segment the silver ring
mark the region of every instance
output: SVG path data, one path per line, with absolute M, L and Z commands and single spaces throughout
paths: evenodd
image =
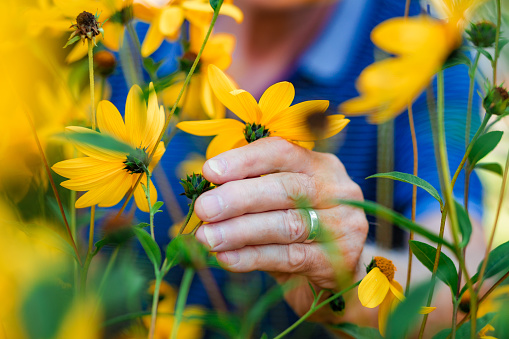
M 309 232 L 309 234 L 307 238 L 304 242 L 305 243 L 310 243 L 314 241 L 317 237 L 319 233 L 319 222 L 317 214 L 313 209 L 309 208 L 305 208 L 304 210 L 308 213 L 310 221 Z

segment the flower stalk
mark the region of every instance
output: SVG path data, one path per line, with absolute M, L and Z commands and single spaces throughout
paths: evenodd
M 184 222 L 180 228 L 177 236 L 181 235 L 185 229 L 190 220 L 191 217 L 194 211 L 194 207 L 196 199 L 197 199 L 198 195 L 194 195 L 192 199 L 188 213 Z
M 413 116 L 413 111 L 411 102 L 408 106 L 408 115 L 411 134 L 412 141 L 413 155 L 413 175 L 417 177 L 418 175 L 418 152 L 417 141 Z M 409 251 L 408 262 L 407 277 L 405 294 L 408 295 L 410 288 L 411 275 L 412 267 L 413 256 L 412 251 L 409 244 L 408 251 Z M 414 223 L 416 219 L 417 188 L 417 185 L 412 185 L 412 196 L 411 219 Z M 414 236 L 413 232 L 411 230 L 410 235 L 410 240 L 413 240 Z
M 186 304 L 187 297 L 190 289 L 190 286 L 192 282 L 194 274 L 194 268 L 186 268 L 180 287 L 175 312 L 175 318 L 170 337 L 170 339 L 177 339 L 178 329 L 182 320 L 183 311 Z

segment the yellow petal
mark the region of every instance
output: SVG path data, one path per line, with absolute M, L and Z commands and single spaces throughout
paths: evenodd
M 386 297 L 382 302 L 379 307 L 378 312 L 378 325 L 379 331 L 382 336 L 385 336 L 387 321 L 390 314 L 394 308 L 395 306 L 395 302 L 397 305 L 397 300 L 392 293 L 388 293 Z
M 109 169 L 102 166 L 100 170 L 95 170 L 89 174 L 77 177 L 75 177 L 61 183 L 62 186 L 71 190 L 78 191 L 84 191 L 91 190 L 109 183 L 117 176 L 127 172 L 123 169 L 122 162 L 113 169 Z
M 126 142 L 130 141 L 128 137 L 124 122 L 120 113 L 116 107 L 109 101 L 105 100 L 99 102 L 97 112 L 97 122 L 99 129 L 102 133 L 106 133 L 111 135 L 120 140 Z
M 295 96 L 295 91 L 294 86 L 290 83 L 285 81 L 277 83 L 269 87 L 263 94 L 259 101 L 259 105 L 263 113 L 262 121 L 262 125 L 266 124 L 278 113 L 282 111 L 290 106 Z
M 187 1 L 182 4 L 182 6 L 185 10 L 185 14 L 186 18 L 191 24 L 201 26 L 207 26 L 209 25 L 213 15 L 213 10 L 209 4 L 204 2 L 194 1 Z M 225 15 L 233 18 L 237 23 L 241 23 L 244 17 L 242 11 L 237 7 L 231 4 L 225 4 L 225 3 L 221 6 L 220 13 L 221 15 Z
M 231 92 L 237 90 L 237 89 L 233 82 L 217 67 L 213 65 L 209 65 L 208 70 L 208 77 L 210 84 L 216 96 L 222 104 L 228 108 L 241 119 L 246 122 L 254 122 L 255 117 L 251 117 L 248 113 L 244 111 L 244 108 L 237 98 L 231 94 Z
M 145 212 L 149 212 L 149 208 L 147 199 L 145 193 L 141 184 L 142 182 L 145 186 L 147 183 L 146 176 L 144 173 L 143 176 L 142 180 L 135 190 L 134 192 L 134 196 L 136 204 L 141 211 Z M 150 183 L 150 194 L 151 204 L 154 204 L 157 200 L 157 192 L 154 185 L 152 181 Z M 136 181 L 134 175 L 133 177 L 133 185 Z
M 124 173 L 119 176 L 118 180 L 115 184 L 115 186 L 112 185 L 112 189 L 108 190 L 108 195 L 97 205 L 100 207 L 110 207 L 115 205 L 119 203 L 123 198 L 131 187 L 132 181 L 131 176 L 128 172 L 124 171 Z
M 133 85 L 130 90 L 127 97 L 125 111 L 125 124 L 127 132 L 133 146 L 139 148 L 144 147 L 143 143 L 146 133 L 147 113 L 147 109 L 141 88 L 137 85 Z
M 215 119 L 211 120 L 197 121 L 192 121 L 180 122 L 175 126 L 188 133 L 201 136 L 207 136 L 216 135 L 224 133 L 230 133 L 238 131 L 240 132 L 244 129 L 244 124 L 236 120 L 232 119 Z
M 420 311 L 419 309 L 419 314 L 428 314 L 435 310 L 437 308 L 435 307 L 421 307 Z
M 109 49 L 114 51 L 118 51 L 120 47 L 123 43 L 125 29 L 124 31 L 124 25 L 120 23 L 109 21 L 107 21 L 103 26 L 105 32 L 103 40 L 103 44 Z
M 214 119 L 223 119 L 225 116 L 225 108 L 223 104 L 213 95 L 212 90 L 210 84 L 208 80 L 208 76 L 206 73 L 201 75 L 202 77 L 201 86 L 202 84 L 201 97 L 201 101 L 204 109 L 209 118 Z
M 239 131 L 235 132 L 229 133 L 222 133 L 218 135 L 212 140 L 207 149 L 206 154 L 207 159 L 214 157 L 226 151 L 246 145 L 247 145 L 247 141 L 245 139 L 243 134 Z
M 80 40 L 73 45 L 70 46 L 72 49 L 70 53 L 67 56 L 65 60 L 68 63 L 72 63 L 77 61 L 85 57 L 88 53 L 88 48 L 87 43 L 83 44 Z
M 399 301 L 404 301 L 405 299 L 405 297 L 402 292 L 403 292 L 403 288 L 402 287 L 397 281 L 393 280 L 394 281 L 391 281 L 389 286 L 391 291 Z
M 227 69 L 230 65 L 232 60 L 231 53 L 232 55 L 235 45 L 235 38 L 233 35 L 225 33 L 219 33 L 211 36 L 208 41 L 204 49 L 200 60 L 204 68 L 211 64 L 212 64 L 223 70 Z M 197 54 L 205 37 L 206 29 L 191 24 L 190 29 L 190 35 L 191 43 L 190 50 Z
M 88 174 L 106 171 L 111 171 L 118 168 L 119 164 L 123 164 L 119 161 L 115 162 L 104 161 L 100 160 L 90 157 L 81 157 L 62 161 L 55 164 L 51 167 L 53 171 L 62 176 L 68 178 L 73 178 L 83 176 Z
M 125 195 L 126 191 L 116 191 L 124 187 L 123 183 L 126 179 L 125 173 L 129 176 L 124 170 L 124 173 L 119 173 L 119 175 L 115 175 L 111 180 L 107 180 L 104 184 L 90 190 L 78 199 L 75 204 L 76 208 L 81 208 L 88 207 L 94 205 L 101 205 L 105 201 L 109 201 L 112 194 L 116 195 L 122 193 Z
M 231 92 L 231 93 L 238 101 L 242 108 L 243 112 L 250 117 L 249 123 L 250 122 L 260 123 L 262 114 L 261 110 L 253 96 L 247 91 L 240 89 L 238 89 Z
M 159 48 L 162 43 L 164 39 L 164 35 L 161 32 L 159 26 L 160 16 L 157 16 L 153 21 L 150 26 L 147 32 L 142 45 L 141 49 L 141 53 L 143 57 L 148 57 Z
M 161 132 L 164 127 L 165 119 L 165 112 L 163 106 L 159 107 L 157 97 L 152 81 L 149 85 L 149 96 L 147 112 L 147 125 L 145 137 L 143 143 L 144 147 L 147 147 L 148 151 L 151 152 Z
M 126 153 L 118 152 L 106 149 L 91 145 L 80 142 L 72 141 L 73 145 L 80 151 L 84 154 L 97 159 L 109 162 L 113 161 L 117 161 L 120 159 L 125 160 Z M 98 132 L 85 128 L 77 126 L 70 126 L 66 128 L 66 133 L 98 133 Z
M 132 4 L 133 8 L 133 12 L 134 16 L 142 21 L 147 22 L 151 22 L 158 14 L 158 13 L 161 9 L 156 7 L 148 6 L 144 4 L 137 1 Z
M 296 144 L 307 149 L 312 150 L 314 148 L 315 144 L 315 142 L 311 142 L 297 141 L 292 141 Z
M 387 295 L 389 288 L 390 284 L 386 276 L 381 272 L 379 268 L 375 267 L 364 277 L 359 286 L 358 291 L 358 296 L 360 301 L 362 305 L 369 308 L 373 308 L 381 304 Z
M 166 36 L 174 36 L 179 32 L 184 20 L 184 15 L 183 11 L 180 7 L 176 6 L 167 6 L 161 13 L 159 24 L 159 29 L 162 34 Z
M 148 167 L 150 171 L 154 171 L 153 170 L 161 158 L 165 151 L 166 150 L 163 142 L 159 142 L 158 146 L 150 163 Z

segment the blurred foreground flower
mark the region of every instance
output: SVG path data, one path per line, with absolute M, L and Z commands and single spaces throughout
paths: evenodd
M 134 16 L 142 21 L 150 23 L 150 27 L 146 35 L 142 45 L 141 52 L 143 57 L 147 57 L 157 50 L 164 40 L 174 41 L 178 39 L 182 25 L 185 19 L 199 28 L 207 28 L 213 16 L 213 10 L 208 1 L 202 0 L 183 0 L 167 1 L 163 6 L 157 6 L 147 1 L 140 0 L 134 3 Z M 238 7 L 234 6 L 231 1 L 226 0 L 221 7 L 220 13 L 231 17 L 239 23 L 243 21 L 243 14 Z
M 151 171 L 165 152 L 164 144 L 160 142 L 151 162 L 148 164 L 148 157 L 158 142 L 158 138 L 164 126 L 165 120 L 164 107 L 158 107 L 157 95 L 151 82 L 148 107 L 144 99 L 140 86 L 134 85 L 129 92 L 126 103 L 125 124 L 119 112 L 111 102 L 104 100 L 99 103 L 97 115 L 97 121 L 100 131 L 128 144 L 137 149 L 134 155 L 104 149 L 91 145 L 74 141 L 73 143 L 86 157 L 68 160 L 57 163 L 52 168 L 55 172 L 70 179 L 60 184 L 66 188 L 77 191 L 88 191 L 76 201 L 76 207 L 81 208 L 96 205 L 103 207 L 113 206 L 120 202 L 127 192 L 134 187 L 140 175 L 146 180 L 146 175 L 143 171 L 145 166 Z M 138 185 L 134 193 L 136 204 L 141 211 L 149 212 L 147 200 L 142 186 Z M 68 131 L 79 133 L 98 133 L 85 128 L 73 126 L 67 128 Z M 157 193 L 152 181 L 150 187 L 151 201 L 157 201 Z
M 224 71 L 230 66 L 235 45 L 235 40 L 234 36 L 224 33 L 219 33 L 211 35 L 201 56 L 199 63 L 181 100 L 179 106 L 182 110 L 181 120 L 196 120 L 208 117 L 212 119 L 217 119 L 224 118 L 225 114 L 225 106 L 213 95 L 208 78 L 208 65 L 212 64 Z M 191 25 L 189 31 L 190 37 L 189 44 L 189 48 L 180 60 L 180 72 L 176 79 L 176 82 L 162 92 L 163 100 L 166 106 L 172 106 L 175 102 L 183 86 L 184 80 L 192 65 L 200 49 L 206 34 L 206 29 L 197 26 Z M 204 111 L 207 116 L 204 116 Z
M 160 299 L 158 306 L 158 315 L 156 321 L 155 334 L 154 338 L 161 339 L 165 339 L 169 338 L 172 331 L 175 319 L 174 315 L 177 296 L 177 291 L 170 285 L 163 281 L 160 287 Z M 193 339 L 202 338 L 204 331 L 202 325 L 204 321 L 199 318 L 205 314 L 205 310 L 198 306 L 187 306 L 183 312 L 183 319 L 179 326 L 177 334 L 177 338 L 186 338 Z M 150 327 L 151 316 L 146 316 L 142 318 L 145 326 Z M 149 292 L 152 294 L 154 290 L 154 285 L 152 285 Z
M 358 289 L 358 296 L 362 305 L 368 308 L 373 308 L 379 306 L 378 317 L 379 331 L 384 337 L 388 316 L 399 303 L 405 299 L 402 286 L 394 279 L 394 274 L 396 269 L 391 260 L 376 256 L 366 268 L 367 274 L 362 280 Z M 425 314 L 429 313 L 435 309 L 434 307 L 422 307 L 420 313 Z
M 426 16 L 421 16 L 410 18 L 393 18 L 379 24 L 371 33 L 371 38 L 375 45 L 384 51 L 395 56 L 376 62 L 364 69 L 357 80 L 356 87 L 361 96 L 348 100 L 339 106 L 339 111 L 346 114 L 355 115 L 369 114 L 368 120 L 373 123 L 383 123 L 402 113 L 408 105 L 412 103 L 425 88 L 452 52 L 461 45 L 461 37 L 467 19 L 475 7 L 484 0 L 435 0 L 434 3 L 441 13 L 447 17 L 446 21 L 436 20 Z
M 251 94 L 236 87 L 224 73 L 214 65 L 209 65 L 208 72 L 210 84 L 218 99 L 229 109 L 246 123 L 233 119 L 218 119 L 189 122 L 180 122 L 177 127 L 188 133 L 203 136 L 217 135 L 208 146 L 206 157 L 210 158 L 228 150 L 246 145 L 258 139 L 270 136 L 278 136 L 308 148 L 313 148 L 315 140 L 325 139 L 338 133 L 350 122 L 341 115 L 326 116 L 327 126 L 321 135 L 317 135 L 310 130 L 306 119 L 311 115 L 326 112 L 329 102 L 325 100 L 316 100 L 304 102 L 291 106 L 295 93 L 293 85 L 288 82 L 279 82 L 268 88 L 257 103 Z

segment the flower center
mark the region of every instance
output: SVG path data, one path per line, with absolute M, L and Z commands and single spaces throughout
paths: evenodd
M 249 143 L 253 142 L 260 139 L 271 136 L 270 135 L 270 131 L 260 124 L 257 124 L 254 123 L 250 124 L 246 124 L 246 126 L 243 132 L 246 140 Z
M 140 173 L 144 173 L 148 170 L 149 160 L 148 154 L 147 154 L 145 149 L 136 148 L 136 150 L 128 155 L 127 156 L 125 161 L 123 162 L 125 165 L 124 169 L 131 174 Z
M 373 258 L 371 262 L 366 269 L 367 273 L 369 273 L 372 269 L 376 267 L 379 268 L 382 273 L 387 277 L 389 281 L 393 280 L 396 269 L 392 261 L 385 258 L 383 257 L 377 256 Z

